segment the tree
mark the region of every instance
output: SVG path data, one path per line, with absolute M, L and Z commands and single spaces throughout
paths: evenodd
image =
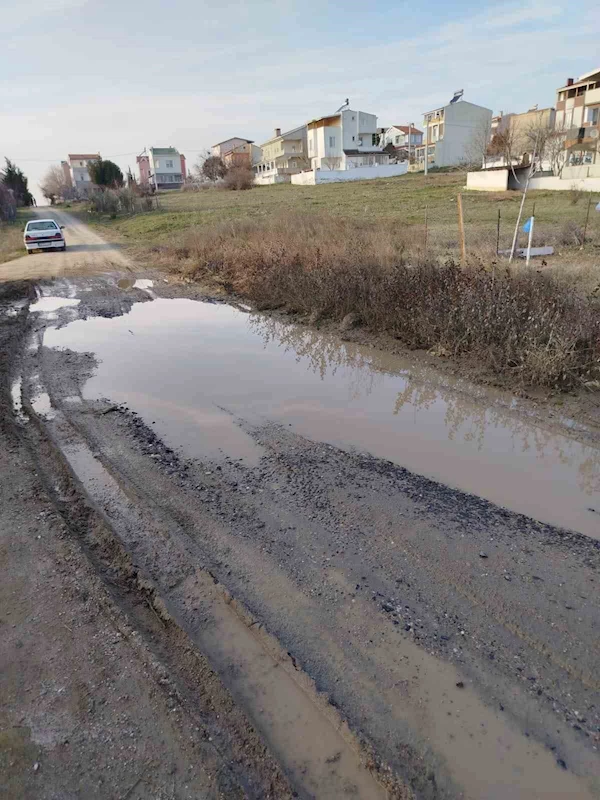
M 500 156 L 504 161 L 505 166 L 512 167 L 514 159 L 517 158 L 516 153 L 516 147 L 515 128 L 509 123 L 505 128 L 498 132 L 493 136 L 488 149 L 489 156 Z
M 0 221 L 14 221 L 16 217 L 17 209 L 16 203 L 12 191 L 7 188 L 1 181 L 0 184 Z
M 330 156 L 321 158 L 321 165 L 332 171 L 335 170 L 339 170 L 341 167 L 341 157 Z
M 207 155 L 201 165 L 200 170 L 203 177 L 208 180 L 215 182 L 220 179 L 223 179 L 227 173 L 227 167 L 223 160 L 220 156 L 211 155 Z
M 34 201 L 33 197 L 28 188 L 28 180 L 20 169 L 12 162 L 7 158 L 5 158 L 6 165 L 4 170 L 0 172 L 0 181 L 7 189 L 11 190 L 17 206 L 32 206 Z
M 465 148 L 464 154 L 468 164 L 475 166 L 479 169 L 486 168 L 489 154 L 488 150 L 490 142 L 491 128 L 489 120 L 485 118 L 475 125 L 470 138 Z
M 62 198 L 65 199 L 69 194 L 70 188 L 66 181 L 64 173 L 61 166 L 53 165 L 47 171 L 40 186 L 43 196 L 50 201 L 50 205 L 54 205 L 56 201 Z
M 124 178 L 121 169 L 113 162 L 109 160 L 98 159 L 88 164 L 88 172 L 93 183 L 103 188 L 121 188 L 124 184 Z

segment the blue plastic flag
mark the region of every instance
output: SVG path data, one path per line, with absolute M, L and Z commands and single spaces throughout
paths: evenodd
M 522 228 L 523 232 L 528 233 L 530 232 L 532 225 L 533 217 L 530 217 L 525 223 Z

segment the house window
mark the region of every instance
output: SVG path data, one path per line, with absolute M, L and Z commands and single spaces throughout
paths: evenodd
M 376 134 L 372 134 L 372 142 L 371 142 L 373 147 L 377 147 L 379 144 L 379 135 L 375 133 Z
M 358 145 L 359 147 L 363 145 L 363 139 L 362 137 L 358 137 Z
M 353 134 L 352 138 L 352 141 L 355 142 L 355 136 Z
M 292 145 L 292 152 L 296 152 L 296 146 L 294 145 Z
M 593 108 L 587 108 L 587 116 L 586 120 L 589 124 L 594 125 L 598 125 L 600 117 L 600 107 Z
M 166 168 L 173 168 L 173 161 L 171 160 L 167 160 L 166 163 Z
M 396 135 L 398 136 L 395 136 L 395 144 L 398 145 L 400 144 L 400 135 Z
M 154 167 L 157 171 L 160 167 L 160 163 L 158 159 L 154 161 Z
M 329 136 L 329 147 L 333 149 L 334 147 L 335 149 L 335 136 Z

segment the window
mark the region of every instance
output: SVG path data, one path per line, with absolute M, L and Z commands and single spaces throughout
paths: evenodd
M 334 147 L 335 149 L 335 136 L 329 136 L 329 147 L 333 149 Z
M 173 168 L 173 161 L 171 160 L 166 160 L 166 168 Z
M 363 138 L 359 136 L 358 139 L 358 147 L 363 146 Z
M 81 161 L 79 165 L 81 167 L 85 166 L 83 165 L 85 164 Z
M 372 146 L 375 147 L 379 146 L 379 136 L 376 132 L 375 134 L 372 134 Z
M 353 134 L 352 138 L 352 141 L 355 142 L 355 136 Z
M 598 125 L 600 118 L 600 107 L 596 107 L 592 108 L 588 108 L 587 111 L 586 121 L 592 125 Z
M 154 162 L 154 166 L 155 170 L 158 170 L 160 167 L 160 162 L 157 158 Z
M 395 138 L 395 144 L 398 145 L 400 144 L 400 135 L 396 135 Z
M 292 146 L 292 152 L 296 152 L 296 146 L 294 143 Z

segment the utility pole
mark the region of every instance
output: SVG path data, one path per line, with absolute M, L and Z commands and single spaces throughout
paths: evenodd
M 428 174 L 428 163 L 429 141 L 429 116 L 426 116 L 426 134 L 425 157 L 425 162 L 424 171 L 426 177 Z

